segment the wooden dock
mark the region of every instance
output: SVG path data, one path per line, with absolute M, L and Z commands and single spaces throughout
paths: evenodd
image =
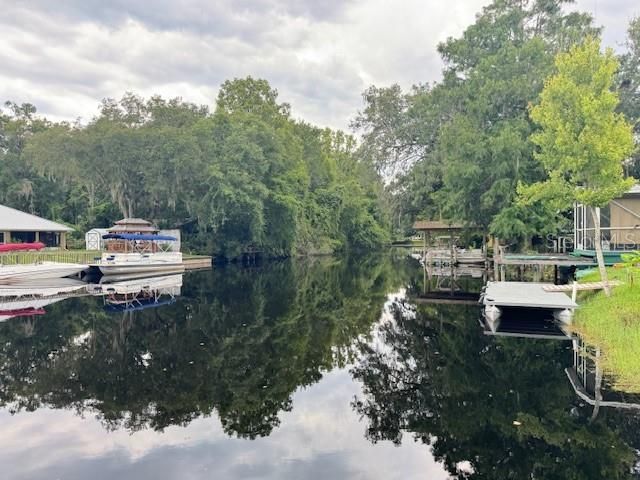
M 543 266 L 596 266 L 597 264 L 594 259 L 579 257 L 571 255 L 559 254 L 540 254 L 534 255 L 512 254 L 500 254 L 494 258 L 495 263 L 499 265 L 509 265 L 530 266 L 534 265 Z
M 186 271 L 211 268 L 212 264 L 212 256 L 188 255 L 183 255 L 183 263 Z

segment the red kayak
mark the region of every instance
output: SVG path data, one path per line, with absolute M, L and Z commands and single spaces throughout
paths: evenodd
M 21 251 L 40 250 L 46 246 L 40 242 L 36 242 L 34 243 L 18 243 L 4 244 L 0 244 L 0 253 L 12 252 L 17 251 Z

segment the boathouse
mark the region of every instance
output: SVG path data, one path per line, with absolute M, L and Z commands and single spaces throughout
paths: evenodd
M 66 248 L 66 235 L 74 230 L 62 224 L 55 222 L 24 212 L 2 205 L 0 205 L 0 243 L 25 243 L 40 242 L 44 243 L 46 247 Z
M 613 200 L 605 207 L 598 210 L 600 221 L 602 245 L 606 263 L 614 263 L 620 261 L 620 254 L 626 252 L 634 250 L 640 250 L 640 184 L 635 186 L 621 197 Z M 577 203 L 574 209 L 574 254 L 587 257 L 595 257 L 595 229 L 593 220 L 589 207 Z

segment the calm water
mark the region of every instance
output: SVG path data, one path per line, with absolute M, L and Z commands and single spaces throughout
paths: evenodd
M 592 408 L 579 401 L 564 372 L 572 363 L 571 342 L 487 336 L 478 322 L 479 309 L 472 305 L 414 302 L 415 297 L 426 293 L 422 270 L 416 262 L 400 255 L 276 263 L 252 269 L 228 268 L 190 274 L 159 283 L 144 295 L 131 288 L 63 300 L 0 323 L 0 462 L 2 479 L 344 479 L 601 479 L 632 478 L 640 446 L 640 415 L 618 409 L 602 408 L 592 422 Z M 429 286 L 432 295 L 447 286 L 434 280 Z M 478 288 L 481 280 L 467 280 L 464 289 Z

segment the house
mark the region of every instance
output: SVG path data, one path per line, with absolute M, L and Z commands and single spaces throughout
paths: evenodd
M 21 243 L 42 242 L 48 247 L 66 248 L 66 235 L 74 230 L 62 224 L 58 223 L 30 214 L 2 205 L 0 205 L 0 243 Z
M 607 206 L 599 210 L 602 245 L 606 263 L 614 263 L 620 261 L 620 254 L 634 250 L 640 250 L 640 183 L 620 197 L 611 201 Z M 595 257 L 595 232 L 593 219 L 589 207 L 577 203 L 574 208 L 574 254 L 589 257 Z

